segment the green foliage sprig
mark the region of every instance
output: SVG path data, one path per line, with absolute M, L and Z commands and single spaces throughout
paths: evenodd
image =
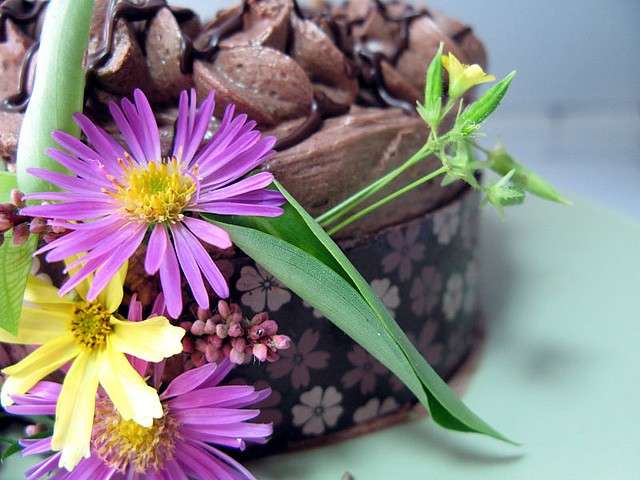
M 402 195 L 438 177 L 443 176 L 442 184 L 447 185 L 455 181 L 462 181 L 484 194 L 483 204 L 493 205 L 502 217 L 504 207 L 523 203 L 527 192 L 553 202 L 570 203 L 563 197 L 544 179 L 513 159 L 502 146 L 490 151 L 475 142 L 482 125 L 498 107 L 505 96 L 515 76 L 514 70 L 489 89 L 477 100 L 464 108 L 463 96 L 470 88 L 496 79 L 486 74 L 479 65 L 462 65 L 453 54 L 442 55 L 442 43 L 427 69 L 424 103 L 417 103 L 416 111 L 430 129 L 427 141 L 419 150 L 402 164 L 315 219 L 332 235 Z M 404 172 L 412 168 L 431 155 L 435 155 L 441 162 L 441 167 L 354 212 L 358 208 L 399 177 Z M 482 170 L 493 171 L 502 177 L 494 183 L 484 186 L 478 180 Z M 440 132 L 443 121 L 451 112 L 457 112 L 453 126 L 445 133 Z M 443 91 L 443 71 L 448 70 L 449 87 L 446 97 Z M 476 159 L 476 151 L 486 157 L 482 160 Z

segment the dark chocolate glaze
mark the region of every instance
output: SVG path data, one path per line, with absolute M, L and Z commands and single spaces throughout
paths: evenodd
M 4 99 L 0 103 L 0 110 L 7 112 L 22 112 L 26 110 L 30 97 L 28 90 L 28 82 L 30 69 L 40 45 L 40 41 L 35 41 L 28 49 L 21 64 L 18 85 L 18 89 L 16 93 Z
M 6 0 L 0 3 L 0 42 L 6 42 L 6 21 L 10 20 L 21 27 L 24 33 L 35 39 L 39 38 L 42 21 L 48 0 L 29 2 L 22 0 Z M 26 109 L 30 97 L 28 83 L 30 70 L 39 46 L 39 41 L 35 41 L 27 51 L 20 66 L 20 71 L 17 89 L 16 93 L 0 101 L 0 111 L 11 112 L 22 112 Z
M 87 72 L 93 72 L 106 63 L 113 50 L 115 26 L 120 19 L 131 21 L 144 21 L 153 18 L 160 9 L 167 6 L 166 0 L 146 0 L 140 3 L 135 3 L 130 0 L 110 0 L 107 10 L 106 16 L 107 20 L 104 25 L 101 39 L 102 43 L 100 48 L 92 55 L 87 60 Z
M 345 71 L 350 78 L 358 78 L 360 87 L 356 103 L 368 106 L 400 108 L 408 113 L 414 113 L 414 105 L 392 95 L 386 87 L 381 66 L 384 61 L 394 66 L 400 57 L 409 48 L 409 28 L 415 19 L 425 16 L 432 17 L 427 9 L 418 9 L 407 3 L 402 14 L 393 16 L 388 6 L 400 4 L 399 0 L 393 0 L 386 4 L 381 0 L 374 0 L 372 7 L 382 15 L 385 21 L 398 24 L 400 32 L 390 55 L 377 51 L 369 45 L 366 39 L 357 39 L 352 28 L 363 23 L 365 18 L 348 20 L 333 16 L 328 6 L 324 11 L 311 12 L 293 0 L 294 14 L 301 18 L 324 23 L 331 31 L 337 46 L 345 56 Z M 167 0 L 110 0 L 99 49 L 87 59 L 87 71 L 90 78 L 106 62 L 113 52 L 115 27 L 118 20 L 123 19 L 130 22 L 151 20 L 161 8 L 170 8 L 179 24 L 194 18 L 195 14 L 191 9 L 168 7 Z M 214 61 L 222 40 L 243 29 L 243 18 L 249 7 L 247 0 L 242 0 L 241 8 L 218 25 L 205 30 L 194 40 L 182 35 L 183 48 L 180 64 L 183 73 L 192 73 L 194 60 Z M 5 20 L 10 19 L 37 38 L 43 12 L 49 0 L 38 1 L 33 3 L 22 0 L 4 0 L 0 5 L 0 42 L 5 40 Z M 290 134 L 280 139 L 275 148 L 283 150 L 303 141 L 320 128 L 325 118 L 348 112 L 348 106 L 334 105 L 324 108 L 328 104 L 326 96 L 319 103 L 316 92 L 306 120 Z M 35 42 L 25 55 L 20 71 L 18 91 L 0 103 L 0 110 L 11 111 L 24 111 L 29 101 L 28 84 L 29 71 L 39 44 Z M 456 42 L 460 42 L 472 31 L 470 27 L 465 27 L 451 37 Z
M 243 26 L 243 16 L 248 8 L 248 4 L 246 0 L 242 0 L 242 5 L 238 12 L 227 19 L 217 26 L 208 30 L 199 36 L 195 43 L 182 34 L 183 48 L 183 52 L 181 60 L 181 68 L 184 73 L 190 73 L 193 69 L 193 62 L 197 59 L 205 60 L 210 62 L 214 60 L 219 47 L 220 41 L 228 36 L 241 30 Z
M 10 20 L 21 26 L 26 33 L 34 38 L 38 36 L 38 33 L 41 15 L 48 3 L 48 0 L 29 2 L 22 0 L 5 0 L 0 3 L 0 42 L 6 42 L 6 20 Z

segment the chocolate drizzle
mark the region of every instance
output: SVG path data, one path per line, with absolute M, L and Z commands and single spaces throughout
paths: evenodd
M 5 0 L 0 5 L 0 42 L 7 42 L 6 27 L 6 22 L 10 20 L 21 27 L 25 33 L 35 39 L 39 37 L 40 23 L 49 0 L 30 2 L 20 0 Z M 29 73 L 39 46 L 39 41 L 35 40 L 27 51 L 21 63 L 18 84 L 16 93 L 0 101 L 0 111 L 11 112 L 22 112 L 26 109 L 30 96 L 29 91 Z
M 48 3 L 48 0 L 29 2 L 22 0 L 5 0 L 0 3 L 0 42 L 4 42 L 7 40 L 6 35 L 6 20 L 10 20 L 24 28 L 26 33 L 35 38 L 37 35 L 36 29 L 40 19 L 40 17 Z
M 166 0 L 146 0 L 141 3 L 134 3 L 130 0 L 110 0 L 108 5 L 106 19 L 102 34 L 102 46 L 92 55 L 88 57 L 87 64 L 87 70 L 92 73 L 106 63 L 113 50 L 115 26 L 120 19 L 131 21 L 142 21 L 151 19 L 162 8 L 167 7 Z
M 247 0 L 243 0 L 242 5 L 238 12 L 234 14 L 217 26 L 206 31 L 194 42 L 182 34 L 183 48 L 183 52 L 181 62 L 181 68 L 184 73 L 190 73 L 193 69 L 193 62 L 197 59 L 205 60 L 210 62 L 214 60 L 215 55 L 219 48 L 220 41 L 232 34 L 241 30 L 243 26 L 243 17 L 248 8 Z
M 18 83 L 18 91 L 14 94 L 4 99 L 0 103 L 0 110 L 8 112 L 22 112 L 26 110 L 30 98 L 30 94 L 28 91 L 28 81 L 32 63 L 39 48 L 40 42 L 36 40 L 28 49 L 21 64 Z
M 322 25 L 344 56 L 344 70 L 348 78 L 358 80 L 356 103 L 366 106 L 399 108 L 408 113 L 414 113 L 414 104 L 391 93 L 385 81 L 385 68 L 395 68 L 400 58 L 409 48 L 410 29 L 413 21 L 423 17 L 433 17 L 427 9 L 418 9 L 399 0 L 395 0 L 385 3 L 381 0 L 372 0 L 367 11 L 356 18 L 350 18 L 346 11 L 327 5 L 321 10 L 310 10 L 293 0 L 292 15 Z M 136 26 L 137 35 L 145 36 L 149 21 L 163 8 L 170 8 L 180 26 L 197 16 L 191 9 L 169 7 L 166 0 L 108 0 L 105 19 L 96 50 L 87 57 L 87 71 L 90 81 L 114 53 L 117 22 L 122 19 L 128 22 L 147 22 L 146 26 Z M 249 0 L 242 0 L 241 5 L 218 23 L 192 36 L 188 35 L 181 29 L 180 71 L 185 75 L 192 74 L 195 60 L 215 62 L 221 41 L 245 29 L 245 16 L 251 7 Z M 307 119 L 288 135 L 277 142 L 276 149 L 282 150 L 302 142 L 320 128 L 325 118 L 347 113 L 351 104 L 338 104 L 316 89 Z M 5 0 L 0 3 L 0 41 L 6 41 L 6 21 L 10 19 L 34 39 L 38 38 L 41 21 L 48 0 L 29 2 L 22 0 Z M 39 44 L 36 40 L 27 51 L 20 67 L 17 92 L 0 103 L 0 110 L 15 112 L 24 111 L 29 101 L 29 77 Z M 370 15 L 379 15 L 395 34 L 386 38 L 384 48 L 380 48 L 380 40 L 358 32 L 364 25 Z M 454 42 L 461 43 L 471 31 L 468 26 L 449 35 Z

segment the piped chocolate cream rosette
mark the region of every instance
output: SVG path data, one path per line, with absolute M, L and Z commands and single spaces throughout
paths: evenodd
M 248 0 L 204 22 L 191 10 L 171 7 L 163 0 L 96 1 L 85 64 L 87 73 L 85 114 L 112 134 L 117 134 L 108 114 L 107 104 L 142 87 L 157 114 L 164 151 L 169 153 L 177 111 L 175 107 L 181 90 L 194 88 L 200 98 L 215 90 L 217 120 L 230 103 L 254 121 L 262 132 L 277 137 L 276 152 L 266 165 L 312 215 L 320 214 L 402 162 L 424 144 L 427 132 L 414 107 L 424 92 L 425 69 L 440 43 L 464 63 L 486 65 L 485 50 L 469 27 L 438 12 L 397 1 L 353 0 L 339 6 L 316 4 L 310 9 L 291 0 Z M 277 321 L 279 332 L 291 337 L 292 345 L 271 356 L 266 364 L 239 367 L 232 372 L 232 380 L 253 384 L 268 383 L 275 393 L 262 406 L 264 419 L 274 423 L 274 437 L 268 445 L 250 447 L 250 455 L 276 452 L 370 430 L 411 410 L 417 401 L 381 364 L 240 251 L 210 251 L 231 287 L 230 304 L 224 312 L 200 311 L 184 287 L 185 308 L 182 317 L 174 322 L 190 331 L 184 341 L 185 352 L 168 360 L 164 375 L 167 382 L 185 370 L 236 352 L 236 363 L 244 364 L 263 351 L 255 345 L 275 345 L 279 341 L 270 321 Z M 432 365 L 446 380 L 454 377 L 477 344 L 480 323 L 475 301 L 476 271 L 474 253 L 476 241 L 478 196 L 458 182 L 443 187 L 433 183 L 415 190 L 339 233 L 345 251 Z M 5 0 L 0 5 L 0 151 L 4 169 L 14 169 L 18 132 L 31 87 L 41 22 L 48 3 Z M 126 285 L 147 310 L 159 292 L 158 279 L 145 273 L 143 252 L 138 252 L 130 262 Z M 397 181 L 403 185 L 440 166 L 437 159 L 427 160 Z M 59 271 L 47 271 L 55 283 L 60 283 Z M 214 133 L 219 123 L 214 120 L 208 128 Z

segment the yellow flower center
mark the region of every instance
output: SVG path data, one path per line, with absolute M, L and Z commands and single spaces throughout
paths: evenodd
M 95 349 L 103 347 L 106 343 L 107 338 L 111 333 L 113 329 L 110 321 L 111 315 L 102 304 L 95 302 L 80 301 L 75 303 L 74 308 L 74 316 L 71 322 L 71 332 L 80 344 L 89 349 Z
M 165 162 L 158 163 L 152 162 L 145 166 L 138 165 L 128 158 L 120 162 L 125 172 L 124 179 L 120 181 L 112 180 L 117 191 L 111 194 L 121 205 L 125 213 L 133 220 L 151 224 L 180 221 L 183 217 L 183 211 L 188 205 L 196 189 L 195 183 L 192 177 L 183 172 L 177 159 L 173 158 Z
M 168 415 L 166 407 L 163 417 L 155 420 L 151 428 L 146 428 L 131 420 L 123 420 L 111 402 L 107 399 L 99 399 L 96 404 L 95 420 L 92 441 L 93 449 L 104 463 L 124 474 L 128 469 L 140 474 L 150 473 L 161 469 L 166 461 L 171 460 L 174 455 L 174 444 L 181 438 L 178 429 L 179 424 L 172 416 Z

